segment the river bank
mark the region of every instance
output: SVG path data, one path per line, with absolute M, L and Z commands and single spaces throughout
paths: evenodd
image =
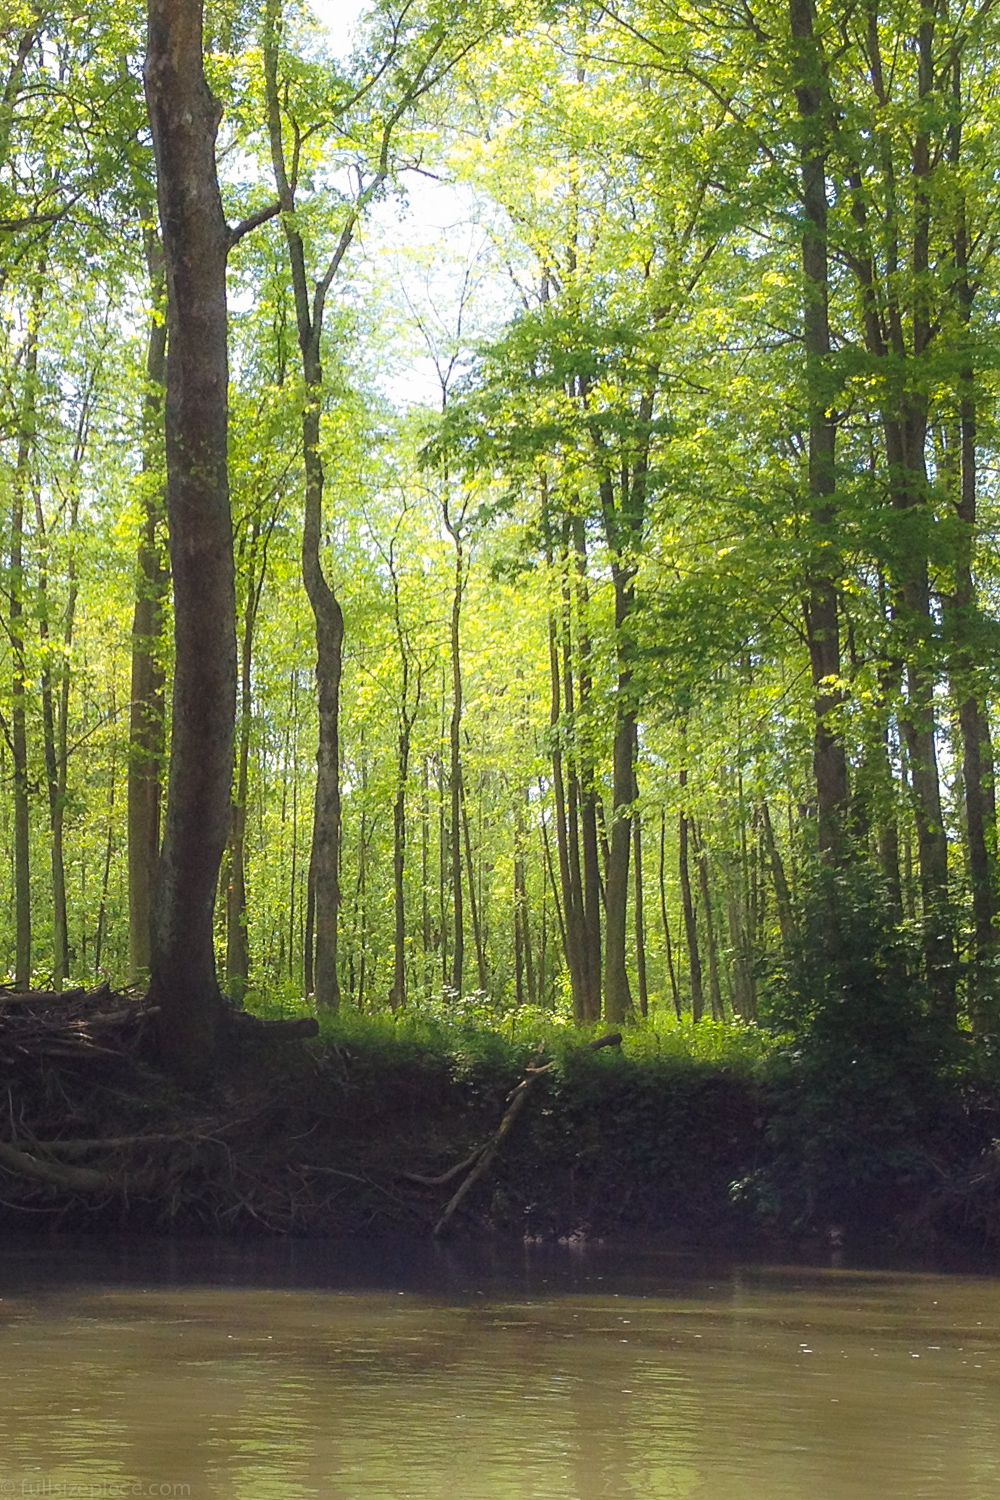
M 181 1090 L 157 1072 L 150 1059 L 147 1017 L 141 999 L 104 992 L 0 1006 L 0 1051 L 9 1081 L 7 1123 L 1 1147 L 3 1218 L 20 1227 L 210 1235 L 493 1234 L 539 1242 L 657 1234 L 683 1244 L 830 1243 L 858 1233 L 916 1249 L 944 1241 L 992 1251 L 1000 1246 L 1000 1115 L 990 1059 L 951 1073 L 918 1100 L 869 1086 L 853 1097 L 831 1084 L 826 1099 L 787 1049 L 767 1054 L 751 1037 L 713 1050 L 698 1036 L 683 1043 L 627 1033 L 622 1044 L 554 1026 L 543 1036 L 462 1025 L 371 1027 L 349 1017 L 312 1039 L 276 1043 L 266 1035 L 246 1034 L 211 1084 L 196 1094 Z

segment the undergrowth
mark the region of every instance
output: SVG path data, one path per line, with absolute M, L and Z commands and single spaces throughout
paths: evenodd
M 527 1006 L 502 1013 L 479 996 L 453 1000 L 422 1000 L 394 1012 L 362 1013 L 348 1006 L 336 1012 L 319 1012 L 320 1045 L 355 1046 L 397 1061 L 428 1052 L 440 1054 L 463 1066 L 522 1069 L 538 1051 L 558 1066 L 566 1056 L 612 1029 L 604 1022 L 578 1027 L 567 1013 Z M 735 1021 L 720 1022 L 705 1018 L 694 1024 L 663 1012 L 622 1026 L 622 1055 L 637 1063 L 710 1066 L 747 1076 L 757 1075 L 774 1048 L 774 1038 L 756 1027 Z M 311 1013 L 309 1002 L 250 994 L 247 1006 L 262 1017 Z

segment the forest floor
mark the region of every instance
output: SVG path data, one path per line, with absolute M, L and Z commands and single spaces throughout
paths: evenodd
M 420 1040 L 334 1033 L 277 1043 L 267 1032 L 241 1034 L 211 1085 L 189 1093 L 164 1077 L 152 1061 L 152 1018 L 142 998 L 105 989 L 92 992 L 0 992 L 0 1054 L 7 1082 L 0 1142 L 0 1218 L 24 1227 L 156 1233 L 332 1235 L 494 1233 L 530 1240 L 578 1240 L 656 1233 L 686 1244 L 784 1244 L 812 1235 L 840 1236 L 845 1218 L 903 1247 L 925 1248 L 944 1240 L 1000 1252 L 1000 1100 L 992 1086 L 957 1090 L 942 1117 L 906 1155 L 866 1164 L 845 1195 L 809 1166 L 823 1142 L 789 1139 L 787 1099 L 762 1070 L 685 1057 L 630 1057 L 616 1037 L 568 1037 L 563 1046 L 442 1047 Z

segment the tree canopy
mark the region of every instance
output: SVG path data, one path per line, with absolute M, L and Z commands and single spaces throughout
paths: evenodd
M 997 855 L 992 728 L 998 693 L 996 426 L 1000 116 L 991 7 L 758 0 L 750 4 L 451 4 L 449 0 L 379 0 L 362 14 L 352 57 L 336 57 L 308 8 L 290 0 L 210 4 L 194 0 L 154 0 L 147 18 L 121 5 L 13 4 L 0 27 L 0 478 L 4 509 L 0 722 L 3 965 L 16 985 L 153 978 L 181 1052 L 195 1045 L 183 1014 L 256 994 L 371 1010 L 476 996 L 499 1015 L 532 1004 L 587 1022 L 659 1013 L 803 1027 L 830 988 L 891 1012 L 899 983 L 919 1013 L 946 1031 L 1000 1028 Z M 165 95 L 168 27 L 182 26 L 204 74 L 186 125 Z M 211 210 L 186 218 L 196 146 Z M 196 287 L 212 274 L 210 317 Z

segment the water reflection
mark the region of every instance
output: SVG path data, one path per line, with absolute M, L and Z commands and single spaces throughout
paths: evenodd
M 215 1267 L 135 1251 L 126 1270 L 107 1257 L 89 1267 L 77 1252 L 70 1285 L 57 1255 L 32 1269 L 22 1256 L 0 1258 L 0 1494 L 183 1494 L 196 1500 L 561 1500 L 871 1500 L 995 1500 L 1000 1484 L 1000 1282 L 987 1278 L 715 1267 L 706 1273 L 670 1256 L 615 1277 L 610 1261 L 546 1257 L 480 1266 L 428 1259 L 421 1289 L 412 1252 L 406 1272 L 380 1278 L 312 1246 L 293 1273 L 267 1273 L 233 1246 L 205 1250 Z

